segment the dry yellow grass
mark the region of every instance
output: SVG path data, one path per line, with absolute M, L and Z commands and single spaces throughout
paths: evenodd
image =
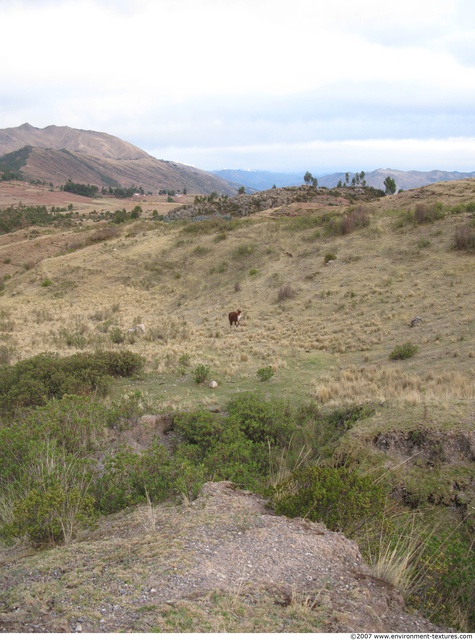
M 223 380 L 241 381 L 255 376 L 256 369 L 269 364 L 280 374 L 283 385 L 291 385 L 322 402 L 394 397 L 409 401 L 473 397 L 475 302 L 473 254 L 452 251 L 451 244 L 456 227 L 471 214 L 451 214 L 432 224 L 415 226 L 398 224 L 401 213 L 423 197 L 455 204 L 475 199 L 473 180 L 455 184 L 449 183 L 389 197 L 367 206 L 371 213 L 371 226 L 344 236 L 330 236 L 294 222 L 295 218 L 277 218 L 264 214 L 225 232 L 189 233 L 181 225 L 142 221 L 122 228 L 118 237 L 65 254 L 47 257 L 30 270 L 17 273 L 8 282 L 0 304 L 8 327 L 2 331 L 0 345 L 11 348 L 12 362 L 46 350 L 66 354 L 82 349 L 126 347 L 145 355 L 150 373 L 175 375 L 180 355 L 190 355 L 192 366 L 205 362 Z M 416 357 L 394 366 L 387 357 L 394 347 L 409 340 L 419 347 Z M 310 352 L 329 368 L 322 376 L 321 367 L 299 371 L 299 364 Z M 230 330 L 226 313 L 239 307 L 244 311 L 240 328 Z M 125 343 L 113 345 L 110 331 L 115 327 L 125 333 Z M 286 284 L 296 296 L 279 301 L 279 290 Z M 55 243 L 55 235 L 48 232 L 31 242 Z M 140 322 L 147 327 L 144 335 L 126 332 Z M 412 329 L 409 325 L 413 317 L 422 316 L 423 322 Z M 300 207 L 301 216 L 323 215 L 324 209 L 312 214 Z M 324 256 L 333 252 L 337 259 L 325 265 Z

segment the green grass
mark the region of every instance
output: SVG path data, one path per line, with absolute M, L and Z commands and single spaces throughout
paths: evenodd
M 223 406 L 236 393 L 252 392 L 263 388 L 256 375 L 256 370 L 252 364 L 244 362 L 241 370 L 234 375 L 227 374 L 225 369 L 221 370 L 212 366 L 207 379 L 218 381 L 218 387 L 214 389 L 197 385 L 193 375 L 193 366 L 184 372 L 181 368 L 156 375 L 151 372 L 139 380 L 118 380 L 113 391 L 114 397 L 118 397 L 125 392 L 136 390 L 144 391 L 153 402 L 178 409 L 199 406 Z M 265 391 L 268 396 L 277 398 L 286 397 L 295 405 L 308 400 L 314 377 L 328 368 L 335 361 L 331 355 L 317 352 L 286 358 L 286 367 L 278 368 L 274 375 L 265 385 Z

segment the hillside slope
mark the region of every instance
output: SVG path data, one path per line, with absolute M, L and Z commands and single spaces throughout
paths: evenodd
M 135 146 L 109 134 L 99 132 L 75 129 L 70 127 L 53 125 L 40 129 L 26 123 L 18 127 L 2 129 L 0 131 L 0 155 L 4 155 L 26 146 L 59 150 L 66 150 L 94 157 L 127 160 L 134 160 L 148 157 L 147 153 Z
M 228 183 L 204 171 L 178 163 L 158 160 L 135 146 L 109 134 L 79 130 L 68 127 L 51 126 L 41 129 L 25 124 L 20 127 L 0 130 L 0 160 L 0 164 L 9 169 L 9 161 L 14 169 L 21 172 L 26 180 L 37 180 L 58 186 L 70 179 L 74 182 L 94 184 L 100 187 L 118 186 L 129 187 L 133 185 L 141 187 L 146 191 L 157 192 L 162 189 L 183 191 L 185 189 L 191 193 L 210 193 L 214 191 L 231 195 L 236 192 Z M 23 150 L 20 162 L 18 150 Z
M 475 528 L 475 336 L 474 241 L 475 179 L 437 184 L 367 202 L 365 190 L 344 189 L 333 192 L 298 189 L 277 201 L 275 191 L 261 196 L 260 206 L 270 201 L 272 208 L 258 209 L 255 196 L 238 196 L 238 214 L 166 221 L 155 215 L 150 201 L 142 219 L 114 225 L 91 203 L 89 212 L 74 205 L 66 226 L 30 227 L 0 237 L 0 273 L 5 274 L 0 313 L 0 356 L 3 363 L 12 363 L 49 350 L 63 355 L 100 349 L 131 350 L 146 357 L 146 373 L 141 379 L 119 381 L 112 397 L 142 392 L 160 415 L 201 407 L 221 414 L 230 398 L 254 390 L 296 406 L 344 412 L 348 406 L 368 408 L 367 415 L 345 429 L 335 446 L 336 464 L 347 461 L 361 469 L 376 471 L 391 485 L 391 497 L 414 518 L 426 513 L 425 532 L 443 524 L 443 538 L 451 540 L 463 530 L 471 545 Z M 74 624 L 89 629 L 142 630 L 139 624 L 157 624 L 161 630 L 189 630 L 182 625 L 203 624 L 203 630 L 236 630 L 224 624 L 210 590 L 224 582 L 228 606 L 242 606 L 238 630 L 249 630 L 245 623 L 261 616 L 272 629 L 274 622 L 257 608 L 265 600 L 275 614 L 274 588 L 288 590 L 290 578 L 273 572 L 292 561 L 275 541 L 286 527 L 293 530 L 282 538 L 284 546 L 307 552 L 309 565 L 317 559 L 318 541 L 304 537 L 305 525 L 246 513 L 243 528 L 235 530 L 227 519 L 220 534 L 214 526 L 213 516 L 227 517 L 222 500 L 210 515 L 203 503 L 215 504 L 209 494 L 203 502 L 184 504 L 183 511 L 139 510 L 107 519 L 99 533 L 68 548 L 37 554 L 22 547 L 1 552 L 14 588 L 8 600 L 9 624 L 21 619 L 41 590 L 41 625 L 54 629 L 48 602 L 60 603 Z M 331 588 L 328 593 L 304 589 L 303 572 L 297 590 L 308 629 L 347 630 L 351 621 L 364 615 L 368 583 L 344 571 L 343 590 L 326 564 L 308 574 L 329 572 Z M 259 579 L 273 585 L 256 596 L 247 581 L 259 560 L 245 554 L 240 540 L 246 535 L 254 541 L 264 540 L 278 550 L 279 562 L 262 568 Z M 471 586 L 451 620 L 460 630 L 473 630 L 474 594 Z M 241 575 L 216 568 L 222 561 L 219 547 L 208 540 L 214 536 L 241 558 Z M 452 591 L 457 547 L 432 574 Z M 71 593 L 86 593 L 95 614 L 81 615 Z M 127 435 L 134 450 L 140 450 L 147 432 L 141 425 Z M 171 604 L 160 601 L 160 589 L 170 589 L 181 585 L 188 594 L 184 603 L 176 591 L 170 592 Z M 144 540 L 143 520 L 155 513 L 157 528 Z M 193 370 L 202 364 L 210 368 L 206 383 L 197 383 Z M 228 312 L 242 309 L 241 326 L 229 328 Z M 379 594 L 383 609 L 368 614 L 389 615 L 394 602 Z M 409 344 L 412 357 L 391 358 L 395 348 Z M 325 602 L 342 613 L 335 622 L 326 618 Z M 374 617 L 357 627 L 369 632 L 378 624 Z M 183 556 L 172 555 L 169 541 L 177 539 Z M 440 599 L 429 602 L 436 617 L 443 611 Z M 257 372 L 270 368 L 273 376 L 264 383 Z M 180 520 L 180 537 L 171 525 L 171 513 Z M 282 460 L 284 477 L 297 462 Z M 136 582 L 133 576 L 139 557 L 145 559 Z M 408 618 L 398 629 L 418 630 Z M 193 550 L 209 550 L 202 563 Z M 107 530 L 117 524 L 120 530 L 111 539 Z M 139 323 L 144 325 L 145 332 L 128 331 Z M 319 593 L 316 610 L 308 606 Z M 200 512 L 206 522 L 192 519 Z M 157 588 L 154 576 L 164 578 Z M 341 594 L 346 601 L 337 609 Z M 205 614 L 196 612 L 196 601 Z

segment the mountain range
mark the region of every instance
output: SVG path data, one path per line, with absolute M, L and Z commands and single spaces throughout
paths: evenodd
M 92 184 L 101 187 L 129 187 L 133 185 L 155 193 L 161 190 L 186 190 L 190 193 L 207 193 L 216 192 L 232 195 L 236 192 L 227 182 L 217 176 L 193 167 L 174 162 L 156 159 L 137 147 L 110 134 L 52 125 L 41 130 L 26 123 L 18 127 L 0 130 L 0 171 L 12 171 L 25 179 L 51 183 L 56 186 L 65 184 L 69 178 L 74 182 Z
M 434 170 L 426 172 L 420 171 L 404 171 L 389 169 L 378 169 L 364 174 L 364 179 L 367 185 L 384 190 L 384 181 L 388 175 L 395 180 L 397 190 L 407 190 L 424 186 L 434 183 L 471 178 L 475 177 L 475 172 L 468 173 Z M 289 173 L 265 171 L 233 170 L 224 169 L 213 171 L 214 175 L 227 181 L 236 188 L 243 186 L 249 191 L 259 191 L 277 187 L 295 186 L 303 184 L 304 172 L 297 173 L 293 172 Z M 319 186 L 333 188 L 340 182 L 345 185 L 346 175 L 343 171 L 327 175 L 317 176 Z M 351 184 L 356 175 L 354 172 L 348 172 L 348 184 Z
M 139 187 L 148 192 L 156 193 L 162 190 L 186 191 L 190 193 L 209 194 L 214 192 L 233 196 L 241 186 L 249 192 L 262 191 L 274 187 L 283 187 L 303 184 L 303 172 L 282 172 L 239 170 L 218 170 L 209 172 L 176 162 L 157 159 L 136 146 L 110 134 L 53 125 L 40 129 L 26 123 L 18 127 L 0 129 L 0 172 L 9 176 L 49 183 L 59 187 L 69 180 L 105 187 Z M 475 172 L 467 173 L 436 170 L 426 172 L 379 169 L 364 174 L 366 185 L 384 190 L 384 180 L 389 176 L 395 180 L 397 190 L 407 190 L 434 183 L 475 177 Z M 339 182 L 351 184 L 356 174 L 339 172 L 327 175 L 316 175 L 319 186 L 331 188 L 336 187 Z

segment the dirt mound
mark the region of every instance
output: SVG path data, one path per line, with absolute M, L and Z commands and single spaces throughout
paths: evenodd
M 198 500 L 179 506 L 170 504 L 136 509 L 104 520 L 99 528 L 71 546 L 40 551 L 20 547 L 0 550 L 0 630 L 6 632 L 70 632 L 223 631 L 420 632 L 441 631 L 420 616 L 409 615 L 404 609 L 402 597 L 391 585 L 373 577 L 354 543 L 316 523 L 274 516 L 261 497 L 237 489 L 229 482 L 207 484 Z

